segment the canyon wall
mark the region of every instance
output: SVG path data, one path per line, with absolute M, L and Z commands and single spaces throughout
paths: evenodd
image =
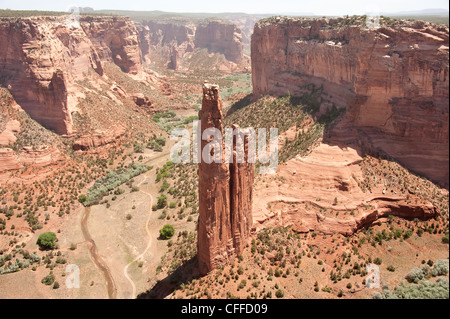
M 241 30 L 236 25 L 219 21 L 209 21 L 209 22 L 200 24 L 197 28 L 195 39 L 196 47 L 206 48 L 211 52 L 223 53 L 228 60 L 238 64 L 242 62 L 243 58 L 243 47 Z
M 292 96 L 316 96 L 320 115 L 332 107 L 345 108 L 348 128 L 354 128 L 357 140 L 364 140 L 371 148 L 388 154 L 410 169 L 448 188 L 449 180 L 449 28 L 420 21 L 413 22 L 397 21 L 371 29 L 366 26 L 364 18 L 309 19 L 275 17 L 262 20 L 256 24 L 252 41 L 252 64 L 254 96 L 266 94 L 284 95 L 289 91 Z
M 163 54 L 171 59 L 173 58 L 173 50 L 179 51 L 180 56 L 193 51 L 195 47 L 195 39 L 196 25 L 192 23 L 188 22 L 180 24 L 174 21 L 154 21 L 150 20 L 135 24 L 139 32 L 142 56 L 147 63 L 151 63 L 150 53 L 158 49 L 161 49 Z
M 0 19 L 0 84 L 9 89 L 17 102 L 31 117 L 45 127 L 63 135 L 69 135 L 73 133 L 72 113 L 76 110 L 77 103 L 75 85 L 76 81 L 83 80 L 92 69 L 103 76 L 103 63 L 108 62 L 115 63 L 125 72 L 138 78 L 142 76 L 141 56 L 138 33 L 133 23 L 129 18 L 119 17 L 81 17 L 79 26 L 68 24 L 65 16 L 56 17 L 4 18 Z
M 254 165 L 246 162 L 238 164 L 235 159 L 230 165 L 225 162 L 225 149 L 221 140 L 217 148 L 208 148 L 213 139 L 209 140 L 202 140 L 201 149 L 211 154 L 215 160 L 211 163 L 206 163 L 203 155 L 198 171 L 199 177 L 199 208 L 198 231 L 198 255 L 199 269 L 202 274 L 206 274 L 212 270 L 232 259 L 242 252 L 246 245 L 249 238 L 252 225 L 252 194 L 254 175 Z M 202 108 L 199 113 L 199 118 L 201 122 L 201 137 L 209 127 L 218 129 L 223 135 L 224 131 L 223 124 L 222 102 L 217 85 L 205 84 L 203 88 L 203 97 Z M 248 140 L 238 145 L 244 148 L 244 155 L 248 150 Z M 233 158 L 236 159 L 236 142 L 234 146 Z
M 162 54 L 172 61 L 170 68 L 174 68 L 173 60 L 182 57 L 187 53 L 192 52 L 196 49 L 206 48 L 211 53 L 220 53 L 225 55 L 226 59 L 237 64 L 241 63 L 244 60 L 241 30 L 235 25 L 221 20 L 191 21 L 180 21 L 170 19 L 166 20 L 154 20 L 144 21 L 137 24 L 140 36 L 142 54 L 146 62 L 152 61 L 150 55 L 152 51 L 161 50 Z

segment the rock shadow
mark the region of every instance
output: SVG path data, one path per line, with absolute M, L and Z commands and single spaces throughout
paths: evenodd
M 182 284 L 186 284 L 193 280 L 201 277 L 201 275 L 198 266 L 198 260 L 197 255 L 191 259 L 185 262 L 171 274 L 162 280 L 157 282 L 155 286 L 149 290 L 145 292 L 138 295 L 136 299 L 163 299 L 173 293 L 176 289 L 180 288 Z

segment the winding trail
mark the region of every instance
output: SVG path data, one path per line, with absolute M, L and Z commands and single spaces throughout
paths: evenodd
M 90 254 L 95 264 L 103 274 L 106 283 L 109 299 L 117 299 L 117 287 L 113 277 L 109 268 L 98 252 L 98 249 L 95 242 L 92 238 L 87 226 L 87 222 L 90 214 L 90 207 L 85 207 L 81 223 L 81 227 L 84 238 L 87 243 Z M 153 242 L 149 226 L 153 210 L 149 209 L 149 215 L 146 224 L 146 230 L 149 240 L 146 248 L 144 252 L 127 265 L 124 267 L 123 274 L 130 283 L 132 287 L 132 299 L 136 299 L 137 290 L 135 284 L 128 274 L 128 270 L 130 266 L 137 261 L 142 259 L 151 247 Z M 169 158 L 170 151 L 166 151 L 149 159 L 145 164 L 149 166 L 153 164 L 160 164 Z M 141 192 L 149 196 L 150 198 L 150 207 L 153 207 L 153 195 L 147 192 L 141 190 Z M 138 186 L 141 186 L 147 179 L 146 175 L 144 179 Z M 170 143 L 167 147 L 171 147 Z
M 128 268 L 134 263 L 142 259 L 148 251 L 153 243 L 152 238 L 149 227 L 150 220 L 152 215 L 152 211 L 150 208 L 149 212 L 150 211 L 146 224 L 146 232 L 149 238 L 149 240 L 146 248 L 142 254 L 137 257 L 131 262 L 124 267 L 123 273 L 126 278 L 130 283 L 132 287 L 132 292 L 131 299 L 136 299 L 137 291 L 136 286 L 134 282 L 130 277 L 128 273 Z M 153 203 L 153 197 L 151 194 L 141 190 L 141 192 L 149 196 L 150 196 L 150 207 L 152 207 Z M 138 185 L 140 186 L 141 185 L 146 181 L 147 177 L 145 177 L 145 179 Z
M 95 264 L 99 269 L 102 273 L 105 279 L 108 293 L 109 299 L 117 299 L 117 288 L 116 286 L 110 270 L 107 265 L 98 253 L 98 249 L 95 242 L 92 238 L 89 232 L 87 227 L 87 223 L 90 213 L 90 207 L 85 207 L 83 217 L 81 223 L 81 227 L 84 238 L 87 243 L 88 241 L 88 248 L 91 256 Z

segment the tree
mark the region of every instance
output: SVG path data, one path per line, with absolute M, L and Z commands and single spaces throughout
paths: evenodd
M 87 196 L 83 194 L 84 195 L 80 195 L 78 198 L 79 202 L 83 204 L 87 201 Z
M 160 238 L 164 240 L 168 240 L 169 239 L 174 235 L 175 231 L 174 227 L 168 224 L 167 224 L 159 231 L 160 233 Z
M 53 284 L 55 282 L 55 278 L 53 272 L 49 272 L 51 273 L 45 277 L 41 280 L 41 284 L 42 283 L 49 286 Z
M 279 288 L 276 292 L 276 297 L 279 298 L 283 298 L 284 296 L 284 291 L 280 289 Z
M 446 244 L 449 244 L 449 233 L 448 233 L 442 238 L 442 242 Z
M 48 232 L 40 235 L 36 243 L 40 246 L 40 248 L 44 250 L 57 248 L 56 247 L 56 245 L 57 239 L 56 234 L 52 232 Z
M 162 196 L 158 197 L 158 201 L 157 205 L 158 209 L 161 209 L 166 207 L 168 202 L 167 201 L 167 197 L 164 195 L 160 195 Z

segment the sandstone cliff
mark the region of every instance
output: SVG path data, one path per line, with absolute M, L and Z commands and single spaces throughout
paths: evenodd
M 242 252 L 249 238 L 252 225 L 252 191 L 254 175 L 254 169 L 253 164 L 245 163 L 237 164 L 235 160 L 230 164 L 225 163 L 225 149 L 222 142 L 219 147 L 222 151 L 216 155 L 212 149 L 211 154 L 216 158 L 221 160 L 221 163 L 205 163 L 203 156 L 199 168 L 199 209 L 198 232 L 198 259 L 200 273 L 205 274 L 230 260 Z M 205 84 L 203 88 L 203 98 L 202 109 L 199 113 L 199 118 L 201 122 L 201 136 L 209 128 L 216 128 L 223 134 L 223 124 L 222 102 L 217 85 Z M 205 149 L 212 140 L 207 140 L 201 142 L 201 150 Z M 236 143 L 234 143 L 234 152 L 236 152 Z
M 316 111 L 323 113 L 331 107 L 346 108 L 346 127 L 356 129 L 353 133 L 354 140 L 363 140 L 372 150 L 381 150 L 393 157 L 410 169 L 446 186 L 449 182 L 449 29 L 445 26 L 439 26 L 424 22 L 404 22 L 382 23 L 380 28 L 370 29 L 365 26 L 365 19 L 361 18 L 313 19 L 273 18 L 262 20 L 256 25 L 252 39 L 252 63 L 254 95 L 258 96 L 264 94 L 285 95 L 288 90 L 293 95 L 307 97 L 316 96 Z
M 207 48 L 209 51 L 214 52 L 223 53 L 228 60 L 238 64 L 242 62 L 243 58 L 243 47 L 241 30 L 236 25 L 219 21 L 210 21 L 199 25 L 196 32 L 195 42 L 197 47 Z
M 44 126 L 60 134 L 65 134 L 69 135 L 73 133 L 73 125 L 72 114 L 76 109 L 76 93 L 74 88 L 75 82 L 83 80 L 90 70 L 95 70 L 99 75 L 103 75 L 103 64 L 109 62 L 114 63 L 120 67 L 122 71 L 138 78 L 142 76 L 142 68 L 138 34 L 134 25 L 128 18 L 118 17 L 81 17 L 79 28 L 71 26 L 66 23 L 66 17 L 56 17 L 4 18 L 0 19 L 0 78 L 1 84 L 9 89 L 18 103 L 31 117 Z
M 168 19 L 169 20 L 150 20 L 137 23 L 137 27 L 139 31 L 141 45 L 142 55 L 147 63 L 152 60 L 151 53 L 157 51 L 171 62 L 169 67 L 173 69 L 177 69 L 179 65 L 177 61 L 188 53 L 192 52 L 196 49 L 206 49 L 211 53 L 223 53 L 227 60 L 237 64 L 243 62 L 244 58 L 241 30 L 236 25 L 219 20 L 194 21 L 186 20 L 181 21 Z

